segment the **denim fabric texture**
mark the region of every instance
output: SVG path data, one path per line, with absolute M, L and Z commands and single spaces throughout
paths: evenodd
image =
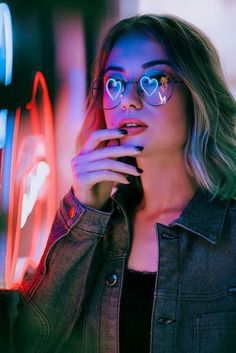
M 139 196 L 136 189 L 129 185 L 121 187 L 111 198 L 109 212 L 99 211 L 80 204 L 71 191 L 65 196 L 57 213 L 44 254 L 36 271 L 26 277 L 21 288 L 21 300 L 14 330 L 16 353 L 119 353 L 119 308 L 121 296 L 124 268 L 126 267 L 132 241 L 132 226 L 129 218 L 131 207 L 138 204 Z M 151 327 L 150 353 L 236 353 L 236 200 L 221 201 L 217 198 L 210 202 L 210 195 L 199 188 L 179 217 L 167 226 L 159 223 L 155 224 L 159 247 L 159 263 L 155 286 Z

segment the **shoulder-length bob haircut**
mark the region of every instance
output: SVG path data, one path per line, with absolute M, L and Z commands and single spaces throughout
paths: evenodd
M 113 26 L 106 36 L 94 63 L 93 72 L 93 81 L 104 73 L 106 63 L 110 53 L 118 38 L 132 32 L 136 32 L 147 35 L 151 39 L 160 42 L 166 49 L 172 66 L 184 82 L 190 92 L 189 117 L 189 131 L 187 141 L 184 148 L 184 156 L 187 169 L 190 175 L 199 187 L 209 192 L 212 198 L 219 197 L 222 201 L 236 197 L 236 102 L 226 85 L 217 52 L 210 40 L 197 28 L 188 22 L 173 16 L 165 15 L 142 15 L 124 19 Z M 90 90 L 87 101 L 87 111 L 78 141 L 78 149 L 82 146 L 86 138 L 93 130 L 106 128 L 103 110 L 95 104 Z M 142 187 L 138 177 L 137 186 Z M 134 165 L 137 160 L 133 159 Z

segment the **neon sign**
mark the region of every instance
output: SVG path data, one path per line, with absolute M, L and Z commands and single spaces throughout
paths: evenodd
M 12 28 L 11 17 L 10 11 L 8 5 L 4 3 L 0 3 L 0 83 L 4 86 L 9 85 L 12 81 L 13 52 Z M 8 111 L 5 109 L 0 111 L 0 149 L 4 147 L 5 143 L 6 135 L 6 127 L 7 115 Z
M 32 96 L 26 107 L 19 107 L 13 111 L 5 108 L 0 111 L 0 288 L 11 289 L 18 287 L 26 271 L 37 266 L 45 247 L 55 212 L 55 162 L 53 116 L 50 99 L 45 78 L 41 72 L 37 72 L 33 80 L 32 91 Z M 0 84 L 5 85 L 11 84 L 12 78 L 12 62 L 13 57 L 12 30 L 10 11 L 6 4 L 0 3 Z
M 37 199 L 39 198 L 40 192 L 45 184 L 46 178 L 49 174 L 50 172 L 50 168 L 49 166 L 46 162 L 42 161 L 37 164 L 38 165 L 33 166 L 32 171 L 28 174 L 26 178 L 25 183 L 27 185 L 26 190 L 23 194 L 21 219 L 20 228 L 23 228 L 36 203 Z
M 37 267 L 46 244 L 48 236 L 55 212 L 55 165 L 53 117 L 52 109 L 45 79 L 41 72 L 37 72 L 34 78 L 32 90 L 32 97 L 25 109 L 19 108 L 14 112 L 8 112 L 6 128 L 7 131 L 5 145 L 2 150 L 0 181 L 0 197 L 2 213 L 6 221 L 6 229 L 0 228 L 0 288 L 9 289 L 16 288 L 20 283 L 24 274 L 29 267 Z
M 4 3 L 0 3 L 0 82 L 6 86 L 10 84 L 12 80 L 12 74 L 13 54 L 13 48 L 12 29 L 11 16 L 10 11 L 8 5 Z

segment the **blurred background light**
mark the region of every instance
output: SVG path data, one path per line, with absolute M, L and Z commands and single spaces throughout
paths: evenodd
M 5 3 L 0 3 L 0 83 L 7 85 L 11 84 L 12 78 L 12 72 L 13 54 L 13 50 L 12 29 L 11 16 L 9 8 L 7 4 Z

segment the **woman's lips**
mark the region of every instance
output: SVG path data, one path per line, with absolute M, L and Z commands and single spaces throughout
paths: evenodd
M 125 118 L 120 121 L 119 126 L 120 129 L 124 129 L 127 130 L 129 136 L 140 134 L 146 130 L 148 126 L 141 120 L 134 118 L 134 117 L 132 118 L 128 117 L 130 118 Z
M 145 131 L 147 128 L 147 126 L 139 126 L 135 127 L 123 127 L 121 128 L 127 130 L 128 134 L 128 136 L 136 135 L 141 133 Z
M 119 126 L 117 127 L 121 128 L 125 128 L 132 127 L 134 126 L 125 126 L 128 125 L 135 125 L 139 127 L 141 126 L 143 127 L 147 127 L 147 125 L 142 121 L 138 119 L 132 118 L 125 118 L 123 119 L 119 122 Z

